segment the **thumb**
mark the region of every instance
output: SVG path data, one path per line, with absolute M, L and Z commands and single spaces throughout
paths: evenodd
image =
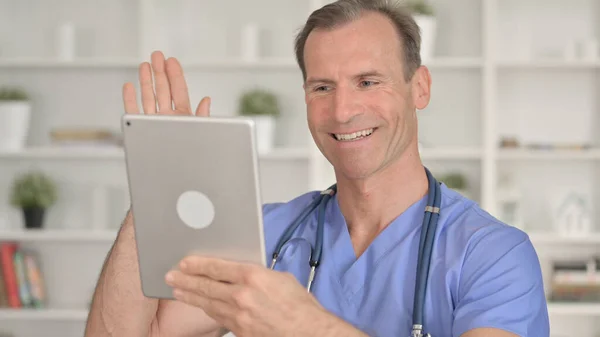
M 196 116 L 208 117 L 210 114 L 210 105 L 211 101 L 210 97 L 204 97 L 200 102 L 196 110 Z

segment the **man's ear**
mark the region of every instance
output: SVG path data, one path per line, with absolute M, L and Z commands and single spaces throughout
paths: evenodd
M 431 87 L 431 76 L 429 71 L 426 66 L 420 66 L 416 71 L 411 82 L 412 88 L 413 101 L 416 108 L 419 110 L 425 109 L 428 105 L 430 101 Z

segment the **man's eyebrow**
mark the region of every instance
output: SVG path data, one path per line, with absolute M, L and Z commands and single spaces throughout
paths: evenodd
M 365 71 L 358 74 L 353 77 L 355 78 L 374 77 L 382 77 L 383 75 L 379 71 L 375 70 L 368 70 L 370 71 Z
M 307 79 L 306 82 L 307 85 L 311 85 L 316 83 L 320 83 L 331 84 L 335 83 L 333 80 L 325 78 L 324 78 L 311 77 Z
M 368 77 L 383 77 L 382 73 L 376 70 L 367 70 L 369 71 L 364 71 L 357 74 L 353 76 L 353 78 L 358 79 Z M 325 78 L 311 77 L 306 80 L 306 85 L 311 85 L 317 83 L 329 84 L 333 84 L 336 82 L 335 81 Z

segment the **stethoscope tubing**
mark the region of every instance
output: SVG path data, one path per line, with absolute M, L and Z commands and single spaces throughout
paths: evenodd
M 426 294 L 426 289 L 427 285 L 434 239 L 437 228 L 437 224 L 439 216 L 439 211 L 441 200 L 441 193 L 439 184 L 426 168 L 428 180 L 429 190 L 426 211 L 425 210 L 423 225 L 420 237 L 419 250 L 417 264 L 417 273 L 416 275 L 413 310 L 413 335 L 419 335 L 423 328 L 424 322 L 424 305 Z
M 413 310 L 413 317 L 412 336 L 422 336 L 424 317 L 424 305 L 426 294 L 426 290 L 435 234 L 437 229 L 437 224 L 440 210 L 441 196 L 440 185 L 427 168 L 425 168 L 429 186 L 426 206 L 419 244 Z M 277 244 L 274 251 L 270 268 L 273 270 L 283 247 L 291 238 L 293 234 L 299 226 L 318 207 L 317 232 L 315 247 L 311 245 L 310 272 L 306 290 L 310 293 L 317 268 L 321 260 L 324 235 L 324 227 L 326 208 L 329 199 L 333 197 L 337 191 L 337 185 L 335 184 L 326 190 L 322 191 L 300 214 L 292 224 L 284 231 Z

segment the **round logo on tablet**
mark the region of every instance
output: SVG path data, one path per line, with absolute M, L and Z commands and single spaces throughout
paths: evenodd
M 213 203 L 210 200 L 205 194 L 197 191 L 187 191 L 182 193 L 178 199 L 176 207 L 178 215 L 183 222 L 188 226 L 195 229 L 202 229 L 208 227 L 214 219 L 215 212 Z

